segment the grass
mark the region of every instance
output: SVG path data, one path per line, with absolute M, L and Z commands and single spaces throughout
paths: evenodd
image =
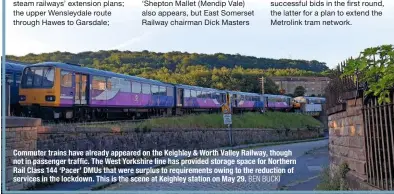
M 233 115 L 232 118 L 233 128 L 254 128 L 277 129 L 306 129 L 310 127 L 315 128 L 322 127 L 322 123 L 314 118 L 310 116 L 292 113 L 272 112 L 262 114 L 260 113 L 247 113 L 240 115 Z M 100 125 L 99 127 L 107 126 L 112 127 L 116 126 L 123 127 L 127 124 L 127 128 L 135 128 L 142 132 L 153 128 L 160 129 L 164 128 L 165 129 L 169 128 L 192 129 L 197 128 L 201 129 L 218 128 L 226 128 L 223 122 L 223 114 L 197 114 L 195 115 L 190 115 L 179 117 L 171 117 L 150 119 L 139 123 L 128 123 L 112 124 Z
M 331 171 L 329 167 L 326 167 L 320 175 L 321 181 L 320 183 L 315 190 L 320 190 L 324 191 L 333 190 L 348 190 L 347 182 L 345 180 L 346 173 L 350 170 L 349 169 L 346 163 L 342 163 L 336 171 L 331 174 Z

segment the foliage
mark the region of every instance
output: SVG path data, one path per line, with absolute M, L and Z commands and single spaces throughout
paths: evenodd
M 237 66 L 241 66 L 245 68 L 268 69 L 297 69 L 315 72 L 321 72 L 327 70 L 328 68 L 325 63 L 319 62 L 314 60 L 310 61 L 302 60 L 278 59 L 259 58 L 237 54 L 235 55 L 219 53 L 213 54 L 202 54 L 182 52 L 177 52 L 159 53 L 146 51 L 138 52 L 112 50 L 108 51 L 88 52 L 83 52 L 75 54 L 67 52 L 61 52 L 45 53 L 37 55 L 33 54 L 29 54 L 21 57 L 11 56 L 7 56 L 7 59 L 18 60 L 35 63 L 45 61 L 58 61 L 81 64 L 85 66 L 92 66 L 124 67 L 125 70 L 129 68 L 146 68 L 159 69 L 164 67 L 174 72 L 179 67 L 183 66 L 183 67 L 199 65 L 205 66 L 211 69 L 224 67 L 229 68 L 234 68 Z
M 110 51 L 84 52 L 75 54 L 66 52 L 43 53 L 38 55 L 30 54 L 21 57 L 11 56 L 7 56 L 7 59 L 12 60 L 30 63 L 34 63 L 46 61 L 53 61 L 73 63 L 77 63 L 83 66 L 105 70 L 123 74 L 134 75 L 170 83 L 179 84 L 195 85 L 212 88 L 234 90 L 249 92 L 261 93 L 261 83 L 259 78 L 263 77 L 265 78 L 275 76 L 322 76 L 320 72 L 326 71 L 328 68 L 324 63 L 316 61 L 295 60 L 281 59 L 278 60 L 237 55 L 232 55 L 219 53 L 211 55 L 206 54 L 186 53 L 179 52 L 159 53 L 144 51 L 140 52 L 122 51 L 114 50 Z M 265 87 L 265 93 L 278 93 L 274 83 L 267 79 Z
M 322 126 L 322 123 L 310 116 L 300 114 L 292 113 L 272 112 L 268 112 L 263 114 L 259 113 L 247 113 L 240 115 L 233 115 L 232 118 L 233 128 L 255 128 L 278 129 L 309 129 L 310 127 L 314 127 L 318 128 Z M 151 128 L 170 128 L 185 129 L 208 128 L 223 128 L 227 127 L 223 123 L 223 114 L 198 114 L 196 115 L 189 115 L 180 117 L 158 118 L 147 120 L 140 123 L 128 123 L 122 127 L 133 128 Z
M 358 58 L 349 60 L 344 72 L 343 76 L 350 75 L 355 75 L 355 73 L 359 73 L 361 75 L 359 76 L 360 82 L 368 83 L 368 88 L 365 94 L 366 95 L 372 94 L 378 97 L 379 104 L 382 104 L 384 102 L 390 103 L 390 90 L 394 88 L 394 49 L 393 45 L 383 45 L 378 47 L 368 48 L 363 51 Z
M 279 86 L 277 86 L 273 80 L 269 78 L 264 78 L 264 93 L 273 94 L 279 94 Z
M 295 88 L 294 95 L 295 96 L 297 97 L 298 96 L 304 96 L 304 95 L 306 91 L 304 87 L 302 86 L 298 86 Z
M 321 190 L 325 191 L 332 190 L 348 190 L 348 188 L 347 184 L 345 180 L 346 175 L 349 170 L 348 166 L 346 163 L 342 163 L 333 173 L 331 173 L 331 169 L 327 166 L 320 175 L 321 181 L 317 186 L 316 190 Z

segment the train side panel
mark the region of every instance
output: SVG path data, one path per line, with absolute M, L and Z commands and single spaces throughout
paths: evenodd
M 226 92 L 212 89 L 193 86 L 183 85 L 175 85 L 176 95 L 176 114 L 180 115 L 185 113 L 198 112 L 218 112 L 221 110 L 221 106 L 226 102 Z
M 265 108 L 269 110 L 280 111 L 289 111 L 293 108 L 292 107 L 291 97 L 280 95 L 269 95 L 265 94 L 264 96 L 265 102 L 266 100 L 265 107 Z
M 153 84 L 145 83 L 118 78 L 113 77 L 106 80 L 104 79 L 97 79 L 97 76 L 93 76 L 92 86 L 91 93 L 91 103 L 90 103 L 92 107 L 103 107 L 146 108 L 172 108 L 174 105 L 173 87 L 165 86 L 161 86 Z
M 263 111 L 264 109 L 264 99 L 261 95 L 253 93 L 239 92 L 229 91 L 227 95 L 229 100 L 231 101 L 227 103 L 230 104 L 233 111 L 234 112 L 255 111 Z

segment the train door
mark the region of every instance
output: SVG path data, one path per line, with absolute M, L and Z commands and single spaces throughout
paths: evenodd
M 237 94 L 233 94 L 233 98 L 232 96 L 233 100 L 234 104 L 233 103 L 234 107 L 237 107 L 238 103 L 238 101 Z
M 77 105 L 85 105 L 89 102 L 87 102 L 88 98 L 88 76 L 84 74 L 75 73 L 75 92 L 74 97 L 76 106 Z
M 181 88 L 177 88 L 177 106 L 183 107 L 184 103 L 184 89 Z
M 265 100 L 265 107 L 268 108 L 269 106 L 269 100 L 268 96 L 264 97 L 265 98 L 264 102 Z
M 220 93 L 220 103 L 222 104 L 226 104 L 227 103 L 226 96 L 228 94 L 224 93 Z

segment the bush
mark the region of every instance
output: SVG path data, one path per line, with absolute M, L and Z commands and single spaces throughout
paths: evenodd
M 345 177 L 349 169 L 346 163 L 342 163 L 339 167 L 331 176 L 331 171 L 329 167 L 325 168 L 320 176 L 321 180 L 320 184 L 319 184 L 315 190 L 348 190 L 348 186 Z

